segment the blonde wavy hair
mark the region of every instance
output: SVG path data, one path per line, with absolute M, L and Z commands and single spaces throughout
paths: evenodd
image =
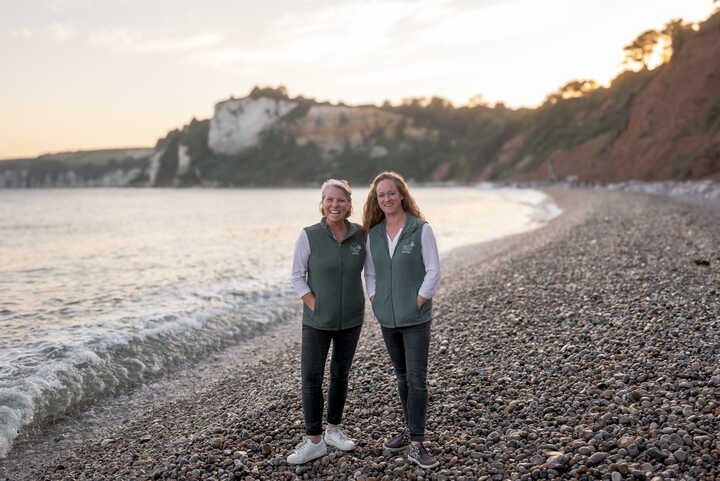
M 400 194 L 403 198 L 401 202 L 403 210 L 407 213 L 424 220 L 425 219 L 410 192 L 406 182 L 400 174 L 390 171 L 384 171 L 376 176 L 372 182 L 368 196 L 363 209 L 363 229 L 366 233 L 385 218 L 384 212 L 380 209 L 377 197 L 377 184 L 384 180 L 392 180 L 395 184 Z
M 324 208 L 324 202 L 327 192 L 330 187 L 338 187 L 345 195 L 348 202 L 348 211 L 346 212 L 345 219 L 347 219 L 352 213 L 352 190 L 347 180 L 341 179 L 328 179 L 321 185 L 321 200 L 319 206 L 320 213 L 324 218 L 327 214 Z

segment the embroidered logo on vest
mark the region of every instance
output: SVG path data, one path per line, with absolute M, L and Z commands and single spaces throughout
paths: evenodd
M 415 244 L 413 240 L 410 240 L 412 241 L 406 243 L 401 246 L 400 247 L 400 253 L 403 254 L 411 254 L 416 244 Z
M 362 250 L 362 245 L 358 243 L 356 243 L 351 246 L 351 255 L 358 256 Z

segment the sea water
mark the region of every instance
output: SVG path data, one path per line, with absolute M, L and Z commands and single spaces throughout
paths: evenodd
M 297 321 L 300 304 L 289 283 L 292 249 L 302 227 L 318 222 L 320 194 L 317 189 L 238 189 L 216 190 L 192 189 L 50 189 L 42 190 L 0 190 L 0 457 L 5 456 L 18 432 L 29 424 L 52 420 L 164 376 L 185 363 L 200 360 L 250 338 L 277 324 Z M 478 187 L 415 187 L 412 192 L 435 233 L 441 256 L 454 248 L 535 228 L 559 212 L 539 191 Z M 359 222 L 368 187 L 355 188 L 353 221 Z

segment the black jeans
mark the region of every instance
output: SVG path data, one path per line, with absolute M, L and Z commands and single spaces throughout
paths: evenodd
M 427 366 L 429 349 L 431 321 L 415 326 L 396 328 L 390 328 L 382 327 L 382 334 L 396 374 L 398 390 L 402 405 L 405 423 L 409 431 L 411 440 L 422 442 L 424 438 L 427 407 Z
M 301 359 L 303 411 L 307 435 L 322 435 L 322 419 L 324 400 L 322 389 L 326 360 L 332 340 L 333 350 L 330 367 L 330 385 L 328 395 L 328 407 L 327 422 L 331 424 L 340 424 L 347 394 L 348 376 L 361 331 L 361 326 L 337 331 L 322 330 L 303 325 L 302 330 L 302 348 Z

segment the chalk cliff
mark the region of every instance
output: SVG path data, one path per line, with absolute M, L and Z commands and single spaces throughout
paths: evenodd
M 329 105 L 302 105 L 295 101 L 286 101 L 263 97 L 257 98 L 247 97 L 242 99 L 230 99 L 216 104 L 214 116 L 210 121 L 208 137 L 208 147 L 214 154 L 235 155 L 250 147 L 256 146 L 259 142 L 261 133 L 270 129 L 281 129 L 294 136 L 299 147 L 313 142 L 327 159 L 341 152 L 345 147 L 360 148 L 371 134 L 381 132 L 386 137 L 392 137 L 398 128 L 403 128 L 403 134 L 415 138 L 423 138 L 427 133 L 426 129 L 412 128 L 412 120 L 396 113 L 384 111 L 375 107 L 357 107 Z M 385 150 L 381 148 L 374 148 L 374 156 L 381 156 Z M 297 115 L 285 117 L 297 108 Z
M 208 146 L 214 153 L 229 155 L 234 155 L 258 142 L 258 134 L 265 129 L 272 125 L 279 119 L 298 106 L 297 102 L 262 97 L 258 98 L 247 97 L 242 99 L 231 99 L 220 102 L 215 105 L 214 114 L 210 122 L 208 137 Z
M 148 185 L 159 186 L 206 185 L 257 185 L 314 183 L 336 172 L 346 177 L 368 176 L 381 167 L 380 161 L 398 164 L 411 162 L 410 157 L 421 143 L 434 141 L 438 135 L 435 129 L 417 126 L 413 117 L 372 106 L 333 105 L 300 98 L 296 99 L 274 95 L 272 89 L 268 95 L 252 95 L 239 99 L 233 98 L 216 103 L 213 117 L 207 121 L 194 121 L 182 129 L 175 130 L 159 141 L 149 163 L 144 179 Z

